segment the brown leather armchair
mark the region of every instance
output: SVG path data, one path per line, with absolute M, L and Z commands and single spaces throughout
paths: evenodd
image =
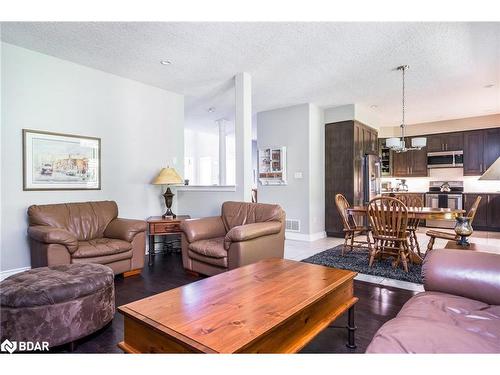
M 93 202 L 41 205 L 33 205 L 28 208 L 29 227 L 28 232 L 31 254 L 31 263 L 33 268 L 74 263 L 95 263 L 107 265 L 117 274 L 123 273 L 127 276 L 138 273 L 144 267 L 146 225 L 145 221 L 118 218 L 118 208 L 115 201 L 99 201 Z
M 500 255 L 491 253 L 477 251 L 436 249 L 426 255 L 422 269 L 425 291 L 411 298 L 403 307 L 395 318 L 385 323 L 377 332 L 367 349 L 367 353 L 500 353 Z
M 182 234 L 182 256 L 184 269 L 206 275 L 213 275 L 267 258 L 283 258 L 284 251 L 285 213 L 279 205 L 269 204 L 237 202 L 225 202 L 222 206 L 221 216 L 210 217 L 199 219 L 184 220 L 181 224 Z

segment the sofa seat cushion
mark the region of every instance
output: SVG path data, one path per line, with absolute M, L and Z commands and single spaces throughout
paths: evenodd
M 490 305 L 470 299 L 438 292 L 425 292 L 412 297 L 403 307 L 396 317 L 382 326 L 378 331 L 367 349 L 368 353 L 500 353 L 500 305 Z
M 199 254 L 190 250 L 188 250 L 188 254 L 191 259 L 194 260 L 214 266 L 222 268 L 227 268 L 228 266 L 227 257 L 219 258 L 215 258 L 202 255 Z
M 36 268 L 13 275 L 2 281 L 0 294 L 2 307 L 20 308 L 38 306 L 52 305 L 73 300 L 96 293 L 101 290 L 113 286 L 114 278 L 113 272 L 109 267 L 96 264 L 71 264 L 55 266 Z
M 199 240 L 189 244 L 189 249 L 193 252 L 201 255 L 206 257 L 217 258 L 222 258 L 227 257 L 227 252 L 224 247 L 224 237 L 219 237 L 215 238 L 203 240 Z
M 77 258 L 88 258 L 104 256 L 116 254 L 126 252 L 132 249 L 132 244 L 128 242 L 122 240 L 106 238 L 100 238 L 87 241 L 80 241 L 78 244 L 78 249 L 72 255 L 72 257 Z

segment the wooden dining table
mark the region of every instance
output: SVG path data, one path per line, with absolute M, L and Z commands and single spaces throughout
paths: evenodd
M 425 220 L 452 220 L 464 215 L 466 211 L 461 209 L 443 208 L 419 207 L 407 207 L 408 211 L 408 217 L 411 218 Z M 360 216 L 367 216 L 367 206 L 355 206 L 347 208 L 347 212 L 349 215 Z M 411 255 L 411 259 L 414 263 L 418 264 L 422 264 L 422 257 L 417 253 L 410 248 Z

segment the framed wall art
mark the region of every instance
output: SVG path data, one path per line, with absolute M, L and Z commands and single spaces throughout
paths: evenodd
M 23 129 L 23 190 L 27 191 L 34 190 L 101 190 L 100 138 Z

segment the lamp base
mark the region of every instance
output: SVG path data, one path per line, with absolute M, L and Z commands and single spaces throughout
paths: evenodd
M 167 189 L 163 195 L 165 200 L 165 203 L 167 208 L 166 212 L 162 215 L 162 218 L 176 218 L 176 215 L 172 212 L 171 208 L 173 200 L 174 195 L 171 191 L 169 187 L 167 187 Z

